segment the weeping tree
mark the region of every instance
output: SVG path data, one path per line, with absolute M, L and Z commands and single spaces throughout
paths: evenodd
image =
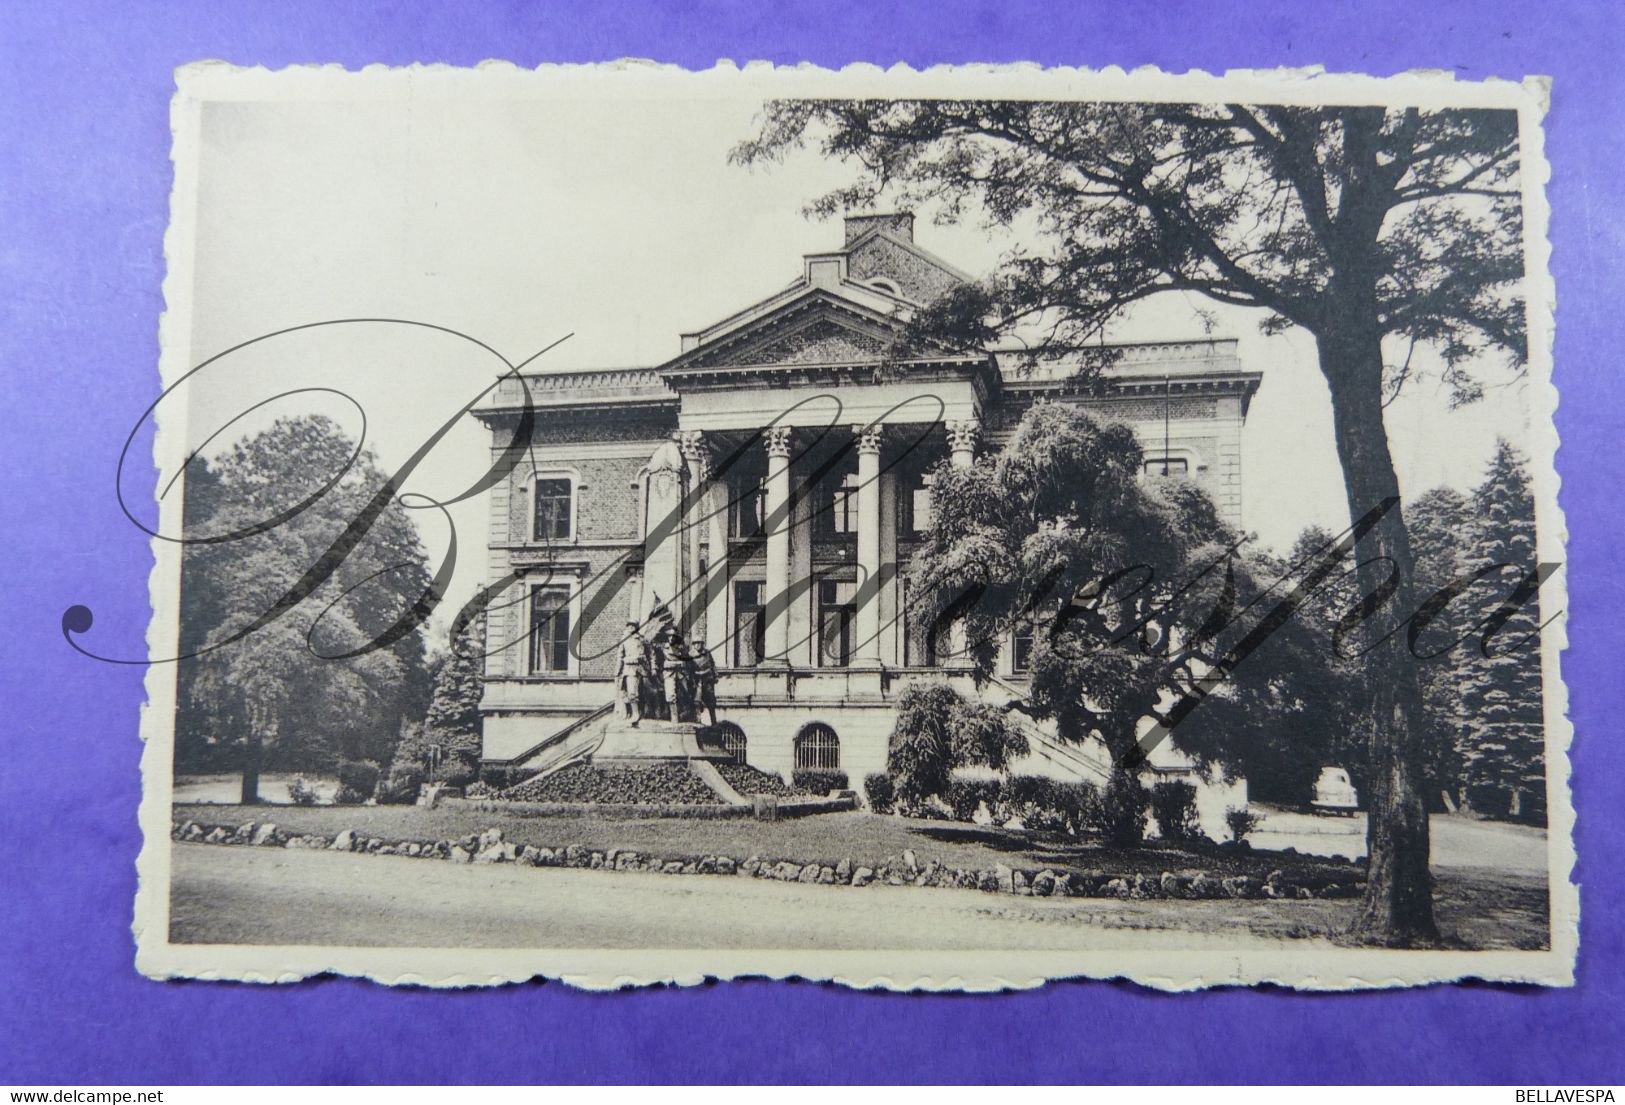
M 978 766 L 1005 772 L 1010 760 L 1029 751 L 1025 737 L 1003 710 L 989 703 L 965 697 L 945 682 L 920 681 L 907 684 L 898 699 L 895 724 L 889 739 L 887 769 L 897 782 L 897 796 L 907 805 L 946 793 L 956 768 Z
M 1035 227 L 1032 248 L 1014 252 L 985 284 L 949 293 L 960 305 L 926 314 L 958 324 L 959 338 L 971 345 L 1041 322 L 1051 353 L 1087 348 L 1126 307 L 1165 291 L 1181 291 L 1262 312 L 1266 332 L 1298 327 L 1313 337 L 1333 408 L 1336 441 L 1351 518 L 1400 495 L 1382 415 L 1385 403 L 1425 368 L 1441 377 L 1459 403 L 1479 397 L 1482 367 L 1498 359 L 1516 370 L 1525 354 L 1516 113 L 1509 111 L 1250 105 L 971 101 L 819 100 L 770 102 L 757 134 L 734 149 L 734 161 L 749 165 L 775 161 L 806 143 L 855 167 L 854 182 L 811 202 L 813 212 L 828 214 L 889 199 L 935 207 L 946 220 L 978 214 L 993 225 Z M 1434 940 L 1418 673 L 1403 645 L 1371 654 L 1369 879 L 1353 928 L 1356 938 L 1395 946 Z M 1360 540 L 1361 582 L 1368 594 L 1383 589 L 1396 609 L 1413 609 L 1412 552 L 1401 510 L 1391 509 Z

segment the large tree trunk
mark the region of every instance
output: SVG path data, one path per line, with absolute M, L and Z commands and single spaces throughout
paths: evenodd
M 1364 654 L 1371 696 L 1367 835 L 1369 866 L 1366 888 L 1351 931 L 1361 941 L 1392 946 L 1411 946 L 1436 941 L 1429 867 L 1429 830 L 1425 787 L 1425 723 L 1417 664 L 1401 633 Z M 1357 519 L 1400 492 L 1383 422 L 1380 332 L 1373 325 L 1318 335 L 1321 365 L 1331 390 L 1336 438 L 1351 518 Z M 1368 620 L 1366 638 L 1373 639 L 1386 631 L 1370 632 L 1375 626 L 1389 626 L 1414 611 L 1413 558 L 1401 511 L 1396 504 L 1358 544 L 1361 592 L 1368 596 L 1394 578 L 1395 589 L 1389 602 Z

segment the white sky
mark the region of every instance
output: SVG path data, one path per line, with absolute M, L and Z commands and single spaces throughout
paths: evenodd
M 209 104 L 203 116 L 194 281 L 192 362 L 269 331 L 325 319 L 384 316 L 435 323 L 476 337 L 516 362 L 570 332 L 575 336 L 537 364 L 561 368 L 657 364 L 678 352 L 678 333 L 709 324 L 785 285 L 800 273 L 800 255 L 840 244 L 839 222 L 810 222 L 799 213 L 806 200 L 848 179 L 849 171 L 806 154 L 770 171 L 729 166 L 728 149 L 752 131 L 756 103 L 709 99 L 632 102 L 482 102 Z M 432 331 L 367 326 L 320 329 L 264 343 L 200 373 L 189 396 L 189 447 L 260 399 L 293 387 L 333 387 L 352 395 L 366 412 L 366 437 L 386 466 L 396 467 L 501 370 L 487 354 Z M 1242 363 L 1265 374 L 1243 436 L 1244 525 L 1269 546 L 1283 547 L 1311 522 L 1340 529 L 1347 520 L 1326 392 L 1307 335 L 1260 336 L 1255 314 L 1176 295 L 1145 305 L 1113 338 L 1178 340 L 1205 334 L 1198 306 L 1216 316 L 1215 335 L 1239 337 Z M 1464 488 L 1478 482 L 1499 434 L 1523 441 L 1524 387 L 1493 387 L 1487 400 L 1456 413 L 1432 384 L 1412 389 L 1389 410 L 1390 441 L 1407 498 L 1440 484 Z M 488 434 L 465 417 L 407 487 L 442 498 L 468 485 L 488 462 Z M 973 225 L 938 227 L 920 211 L 915 236 L 922 245 L 973 274 L 989 271 L 1007 246 Z M 483 496 L 451 508 L 458 539 L 458 572 L 440 626 L 482 579 L 487 504 Z M 264 409 L 220 436 L 217 446 L 279 414 L 320 408 L 357 433 L 361 421 L 342 399 L 305 394 Z M 433 558 L 443 555 L 450 535 L 445 520 L 420 511 L 420 529 Z

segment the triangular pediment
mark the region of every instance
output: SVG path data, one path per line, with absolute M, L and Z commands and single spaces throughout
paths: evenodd
M 824 290 L 815 289 L 684 354 L 666 366 L 668 370 L 713 369 L 743 367 L 842 365 L 884 362 L 903 332 L 905 323 L 894 316 L 883 314 Z
M 713 363 L 720 366 L 751 365 L 787 365 L 848 364 L 883 360 L 892 335 L 881 336 L 867 328 L 861 328 L 820 311 L 800 323 L 771 328 L 756 340 L 722 353 Z

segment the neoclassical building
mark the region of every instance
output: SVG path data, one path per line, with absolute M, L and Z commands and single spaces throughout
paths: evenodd
M 489 612 L 483 753 L 488 762 L 538 765 L 609 717 L 617 650 L 627 619 L 643 621 L 661 605 L 689 632 L 702 635 L 720 667 L 719 696 L 731 748 L 754 767 L 786 775 L 798 767 L 839 767 L 859 787 L 864 775 L 883 769 L 895 698 L 911 678 L 958 678 L 951 631 L 934 634 L 924 617 L 911 617 L 909 558 L 931 523 L 931 470 L 942 461 L 968 466 L 981 450 L 998 450 L 1033 402 L 1072 402 L 1133 427 L 1146 452 L 1146 479 L 1191 478 L 1208 491 L 1227 520 L 1239 524 L 1242 492 L 1241 430 L 1261 374 L 1243 370 L 1232 339 L 1165 341 L 1120 346 L 1102 385 L 1080 389 L 1072 364 L 1026 365 L 1010 350 L 896 356 L 894 341 L 910 313 L 969 276 L 915 243 L 911 214 L 849 216 L 840 248 L 805 256 L 798 279 L 767 297 L 681 339 L 680 353 L 664 364 L 638 368 L 541 372 L 505 381 L 476 415 L 491 429 L 493 456 L 510 441 L 527 399 L 535 414 L 534 446 L 509 479 L 492 489 L 489 577 L 511 582 Z M 1103 749 L 1063 746 L 1034 725 L 1026 771 L 1099 781 L 1107 768 Z M 1029 643 L 1016 633 L 1002 647 L 998 676 L 984 693 L 1007 699 L 1021 695 Z M 1245 800 L 1244 786 L 1205 784 L 1204 821 Z M 1158 772 L 1189 775 L 1189 766 L 1164 745 L 1153 758 Z

